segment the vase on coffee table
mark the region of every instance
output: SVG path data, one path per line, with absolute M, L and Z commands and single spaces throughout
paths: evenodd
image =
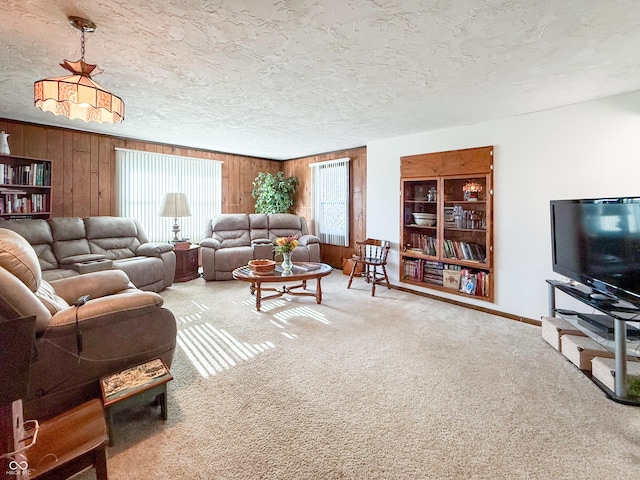
M 291 271 L 293 267 L 293 263 L 291 259 L 293 253 L 289 252 L 283 252 L 283 260 L 281 265 L 284 272 L 289 272 Z

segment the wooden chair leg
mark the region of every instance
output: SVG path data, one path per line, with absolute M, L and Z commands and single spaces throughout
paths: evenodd
M 375 296 L 375 289 L 377 281 L 377 266 L 372 266 L 372 282 L 371 280 L 372 286 L 372 290 L 371 292 L 372 296 Z
M 348 285 L 347 288 L 349 289 L 352 283 L 353 278 L 358 264 L 356 261 L 353 261 L 353 264 L 349 279 Z
M 106 453 L 105 449 L 101 449 L 100 451 L 96 453 L 95 461 L 94 465 L 96 473 L 96 480 L 108 480 L 107 462 L 106 457 Z
M 387 273 L 385 265 L 382 265 L 382 268 L 385 280 L 387 284 L 388 289 L 391 289 L 390 284 Z

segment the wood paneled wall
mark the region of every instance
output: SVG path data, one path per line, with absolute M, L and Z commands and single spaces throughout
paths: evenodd
M 284 162 L 283 170 L 287 176 L 295 175 L 300 181 L 296 193 L 295 210 L 298 215 L 311 219 L 311 173 L 309 165 L 313 163 L 348 157 L 351 159 L 350 166 L 350 247 L 342 247 L 325 244 L 321 245 L 321 261 L 340 269 L 342 265 L 342 259 L 350 257 L 354 250 L 355 241 L 361 241 L 365 239 L 366 231 L 366 146 L 350 149 L 290 160 Z
M 9 134 L 9 144 L 12 154 L 50 160 L 52 164 L 52 216 L 88 216 L 116 214 L 115 151 L 117 147 L 222 161 L 222 213 L 254 212 L 254 201 L 251 195 L 252 182 L 260 171 L 275 173 L 282 168 L 281 162 L 216 152 L 177 147 L 109 136 L 56 127 L 51 127 L 0 119 L 0 129 Z
M 9 143 L 12 154 L 48 160 L 52 161 L 52 215 L 57 217 L 109 215 L 116 215 L 115 154 L 116 147 L 222 161 L 222 213 L 254 213 L 255 202 L 251 195 L 253 181 L 259 172 L 275 173 L 281 169 L 288 176 L 295 175 L 299 181 L 296 194 L 295 213 L 311 219 L 311 174 L 308 164 L 345 157 L 350 157 L 351 178 L 350 193 L 351 206 L 350 247 L 340 247 L 323 244 L 321 248 L 322 261 L 338 268 L 342 266 L 342 258 L 350 257 L 356 240 L 364 240 L 366 232 L 365 218 L 366 198 L 366 147 L 362 147 L 317 155 L 282 162 L 217 152 L 177 147 L 86 132 L 65 128 L 44 126 L 11 120 L 0 119 L 0 129 L 9 134 Z

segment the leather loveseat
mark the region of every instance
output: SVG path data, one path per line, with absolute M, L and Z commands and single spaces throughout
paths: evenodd
M 29 388 L 27 397 L 23 399 L 26 418 L 44 419 L 62 412 L 89 399 L 100 396 L 99 378 L 156 358 L 162 359 L 167 366 L 171 366 L 176 344 L 176 322 L 173 313 L 163 307 L 163 298 L 155 292 L 146 292 L 132 287 L 128 277 L 123 271 L 113 269 L 64 278 L 48 282 L 42 278 L 40 266 L 36 252 L 23 237 L 12 231 L 0 228 L 0 320 L 35 316 L 35 336 L 31 358 Z M 79 306 L 78 298 L 89 294 L 89 299 Z
M 50 281 L 104 269 L 123 270 L 138 289 L 159 292 L 173 283 L 176 266 L 175 254 L 171 244 L 149 242 L 138 220 L 122 217 L 96 216 L 87 218 L 71 217 L 61 217 L 45 219 L 23 219 L 0 222 L 0 227 L 16 231 L 29 242 L 37 254 L 44 280 Z
M 320 241 L 317 236 L 309 234 L 306 218 L 291 214 L 220 214 L 207 221 L 204 234 L 204 239 L 200 242 L 202 259 L 203 276 L 205 280 L 230 280 L 234 269 L 247 264 L 252 259 L 274 258 L 273 246 L 275 238 L 297 235 L 299 243 L 292 255 L 292 261 L 303 261 L 320 262 Z

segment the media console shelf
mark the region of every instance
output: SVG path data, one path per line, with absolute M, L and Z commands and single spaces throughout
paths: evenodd
M 635 399 L 628 396 L 627 386 L 627 364 L 628 346 L 633 347 L 633 355 L 640 356 L 640 340 L 637 329 L 627 329 L 627 322 L 632 321 L 636 322 L 640 321 L 640 310 L 627 302 L 616 300 L 603 301 L 594 299 L 591 295 L 591 290 L 585 286 L 574 286 L 562 281 L 548 280 L 548 299 L 549 317 L 560 316 L 568 321 L 608 350 L 613 351 L 615 358 L 615 376 L 614 391 L 610 390 L 595 379 L 595 383 L 612 399 L 621 403 L 640 406 L 640 399 Z M 613 338 L 605 331 L 599 332 L 595 329 L 589 329 L 581 320 L 589 316 L 581 314 L 559 313 L 556 309 L 556 289 L 601 312 L 613 320 Z

